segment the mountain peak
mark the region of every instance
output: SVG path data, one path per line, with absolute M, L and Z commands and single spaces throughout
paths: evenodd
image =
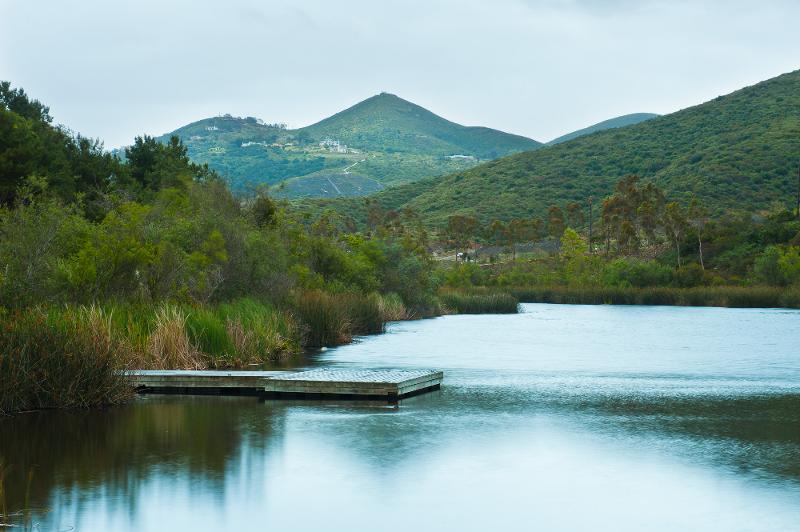
M 362 101 L 330 117 L 302 129 L 315 139 L 331 138 L 341 141 L 352 147 L 369 150 L 386 150 L 390 152 L 402 152 L 433 156 L 466 155 L 481 159 L 489 159 L 505 154 L 534 149 L 542 145 L 528 138 L 482 127 L 470 127 L 451 122 L 416 104 L 391 93 L 381 92 Z

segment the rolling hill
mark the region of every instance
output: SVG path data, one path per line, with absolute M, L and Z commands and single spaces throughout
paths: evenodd
M 310 126 L 292 130 L 280 124 L 267 124 L 252 117 L 242 118 L 227 115 L 199 120 L 158 138 L 164 142 L 172 135 L 178 135 L 187 146 L 190 158 L 196 163 L 206 163 L 226 178 L 235 190 L 242 191 L 263 184 L 273 186 L 274 195 L 286 197 L 332 197 L 365 195 L 398 184 L 411 182 L 424 177 L 443 175 L 472 167 L 482 161 L 540 147 L 540 143 L 527 138 L 483 127 L 469 127 L 450 122 L 419 106 L 391 94 L 381 93 Z
M 632 174 L 654 181 L 674 199 L 682 199 L 693 192 L 714 211 L 726 209 L 756 211 L 790 205 L 795 198 L 800 157 L 800 71 L 795 71 L 714 99 L 706 103 L 626 127 L 601 131 L 537 150 L 512 155 L 436 179 L 426 179 L 377 193 L 373 198 L 387 209 L 413 208 L 428 225 L 441 225 L 452 214 L 474 215 L 483 221 L 521 217 L 544 217 L 549 205 L 585 200 L 590 196 L 600 199 L 611 193 L 614 185 L 621 177 Z M 352 215 L 358 215 L 364 201 L 321 202 Z
M 561 136 L 546 143 L 548 145 L 554 145 L 583 136 L 600 131 L 618 128 L 636 124 L 659 116 L 658 114 L 648 113 L 634 113 L 606 120 L 585 128 Z

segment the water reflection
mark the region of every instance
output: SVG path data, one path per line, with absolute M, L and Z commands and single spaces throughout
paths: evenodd
M 42 529 L 114 530 L 289 529 L 359 529 L 358 522 L 379 522 L 384 530 L 407 530 L 409 511 L 426 518 L 414 526 L 421 530 L 458 529 L 669 530 L 797 530 L 800 517 L 800 360 L 791 345 L 800 332 L 800 313 L 690 309 L 597 308 L 533 306 L 523 316 L 456 317 L 393 325 L 389 334 L 297 361 L 293 365 L 403 366 L 444 368 L 447 374 L 442 391 L 405 400 L 396 408 L 381 403 L 262 401 L 252 398 L 146 396 L 127 406 L 99 412 L 45 412 L 0 420 L 0 454 L 5 468 L 6 508 L 35 508 L 30 520 Z M 681 335 L 696 328 L 702 320 L 704 335 L 687 339 Z M 26 497 L 27 474 L 34 474 Z

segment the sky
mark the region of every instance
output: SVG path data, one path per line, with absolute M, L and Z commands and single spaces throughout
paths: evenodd
M 50 106 L 54 120 L 83 135 L 102 139 L 109 148 L 130 144 L 135 135 L 166 133 L 195 120 L 226 113 L 256 117 L 297 127 L 311 124 L 379 92 L 392 92 L 459 124 L 487 126 L 545 141 L 605 119 L 632 112 L 670 113 L 800 67 L 800 0 L 295 0 L 135 0 L 0 0 L 0 76 Z

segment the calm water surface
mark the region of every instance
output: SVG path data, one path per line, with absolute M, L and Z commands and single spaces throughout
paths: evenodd
M 0 420 L 0 457 L 4 467 L 6 513 L 29 506 L 28 523 L 42 530 L 131 531 L 198 530 L 406 530 L 791 531 L 800 529 L 800 311 L 691 308 L 525 305 L 523 315 L 456 316 L 390 325 L 388 333 L 315 355 L 301 364 L 352 367 L 431 367 L 446 371 L 442 391 L 410 399 L 393 408 L 379 403 L 261 401 L 250 398 L 190 398 L 149 396 L 124 407 L 101 412 L 41 413 Z

